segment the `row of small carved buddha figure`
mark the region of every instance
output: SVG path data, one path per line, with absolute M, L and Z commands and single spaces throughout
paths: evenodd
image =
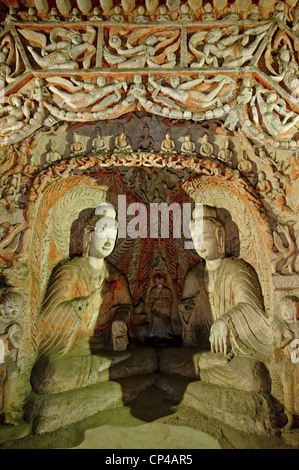
M 177 144 L 173 138 L 171 129 L 167 129 L 165 137 L 159 145 L 159 150 L 155 145 L 155 141 L 150 132 L 148 124 L 144 124 L 142 134 L 138 139 L 138 148 L 133 150 L 131 139 L 126 133 L 124 125 L 121 123 L 119 134 L 115 136 L 113 152 L 131 152 L 135 151 L 146 152 L 152 152 L 159 151 L 162 153 L 169 153 L 174 154 L 179 153 L 183 155 L 195 155 L 198 153 L 203 157 L 216 158 L 214 145 L 209 140 L 208 134 L 205 134 L 196 141 L 200 143 L 199 152 L 197 150 L 196 145 L 192 137 L 192 133 L 189 131 L 178 139 L 181 145 L 179 149 Z M 92 140 L 92 151 L 101 152 L 109 152 L 110 148 L 109 141 L 114 136 L 102 136 L 101 128 L 97 127 L 95 136 Z M 71 156 L 85 152 L 87 150 L 79 134 L 75 131 L 73 135 L 73 140 L 71 144 Z M 223 148 L 218 153 L 218 158 L 227 163 L 231 162 L 234 153 L 229 149 L 229 140 L 227 140 Z M 51 158 L 47 157 L 47 161 L 51 163 Z
M 226 9 L 219 12 L 209 2 L 201 8 L 194 11 L 189 7 L 187 3 L 180 5 L 181 1 L 177 0 L 177 10 L 169 10 L 166 5 L 162 5 L 153 12 L 149 13 L 144 6 L 140 6 L 127 14 L 120 5 L 108 10 L 104 10 L 98 7 L 93 8 L 91 11 L 82 13 L 78 8 L 73 8 L 68 14 L 61 14 L 58 8 L 52 7 L 47 14 L 40 14 L 35 8 L 30 7 L 25 11 L 18 11 L 15 7 L 10 7 L 4 19 L 4 23 L 19 22 L 27 22 L 44 21 L 44 19 L 55 22 L 65 20 L 72 22 L 77 22 L 89 20 L 94 21 L 105 21 L 122 22 L 126 21 L 134 23 L 147 23 L 153 21 L 161 22 L 174 21 L 211 21 L 220 20 L 232 22 L 245 19 L 256 22 L 264 19 L 261 11 L 258 5 L 248 3 L 248 8 L 244 11 L 240 12 L 234 4 L 228 5 Z M 268 18 L 276 21 L 285 22 L 293 21 L 294 25 L 298 23 L 299 9 L 293 10 L 284 2 L 278 1 L 275 6 L 274 9 Z

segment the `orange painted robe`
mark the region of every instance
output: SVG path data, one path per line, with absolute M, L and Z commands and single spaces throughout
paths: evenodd
M 99 337 L 103 336 L 110 337 L 111 324 L 115 314 L 121 309 L 127 312 L 126 319 L 128 323 L 132 305 L 131 295 L 125 275 L 109 262 L 105 262 L 106 266 L 105 280 L 102 272 L 100 273 L 92 268 L 87 259 L 83 258 L 74 258 L 55 269 L 50 280 L 44 302 L 40 320 L 40 355 L 55 351 L 64 354 L 70 352 L 78 340 L 87 339 L 95 336 Z

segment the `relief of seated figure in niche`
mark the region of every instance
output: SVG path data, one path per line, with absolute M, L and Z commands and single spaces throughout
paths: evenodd
M 224 226 L 217 217 L 217 210 L 208 206 L 203 207 L 203 216 L 193 218 L 191 222 L 191 233 L 196 251 L 203 261 L 197 264 L 188 271 L 184 282 L 182 300 L 179 306 L 183 332 L 183 344 L 187 346 L 198 346 L 204 351 L 195 355 L 194 360 L 195 366 L 201 379 L 210 383 L 249 390 L 268 391 L 269 383 L 268 372 L 263 364 L 270 355 L 272 346 L 272 338 L 270 324 L 265 312 L 262 293 L 258 278 L 254 269 L 242 259 L 227 256 L 225 239 L 226 233 Z
M 105 259 L 114 249 L 117 233 L 116 213 L 112 205 L 104 203 L 97 207 L 93 215 L 84 223 L 83 255 L 72 258 L 56 267 L 53 271 L 42 306 L 39 328 L 39 357 L 32 371 L 32 388 L 39 393 L 63 391 L 97 383 L 102 380 L 100 372 L 107 371 L 112 364 L 119 362 L 130 356 L 126 349 L 128 345 L 128 324 L 132 309 L 132 300 L 127 280 L 124 274 Z

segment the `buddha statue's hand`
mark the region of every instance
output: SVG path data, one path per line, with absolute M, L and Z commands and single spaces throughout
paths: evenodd
M 220 318 L 213 323 L 211 328 L 209 340 L 211 345 L 211 351 L 215 353 L 219 353 L 227 355 L 230 346 L 229 337 L 229 331 L 225 321 Z

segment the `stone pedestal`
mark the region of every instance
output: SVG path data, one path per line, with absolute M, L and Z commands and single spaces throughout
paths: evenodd
M 255 434 L 267 434 L 272 432 L 277 428 L 276 417 L 279 410 L 279 405 L 273 397 L 267 393 L 251 392 L 242 391 L 210 384 L 200 381 L 189 384 L 184 395 L 181 405 L 190 407 L 204 415 L 220 420 L 224 423 L 240 431 Z

